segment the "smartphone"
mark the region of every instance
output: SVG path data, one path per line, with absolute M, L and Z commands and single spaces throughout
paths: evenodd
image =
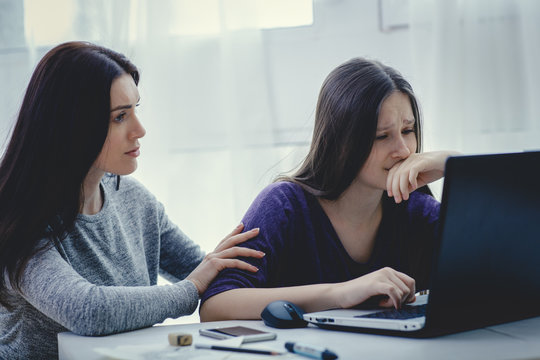
M 199 332 L 202 335 L 218 339 L 228 339 L 240 336 L 244 336 L 243 343 L 255 342 L 269 340 L 273 340 L 277 337 L 276 333 L 273 333 L 259 330 L 242 326 L 235 326 L 233 327 L 226 327 L 206 329 L 200 329 Z

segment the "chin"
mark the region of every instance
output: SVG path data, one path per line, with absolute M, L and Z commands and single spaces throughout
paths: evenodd
M 130 167 L 125 167 L 116 171 L 113 171 L 113 173 L 121 176 L 129 175 L 135 172 L 137 168 L 137 165 Z

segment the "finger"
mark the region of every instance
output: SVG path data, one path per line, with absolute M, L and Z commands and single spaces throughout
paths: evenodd
M 389 171 L 387 178 L 386 187 L 387 193 L 389 197 L 391 197 L 393 196 L 392 187 L 392 182 L 395 171 L 394 167 L 392 167 Z
M 418 188 L 418 184 L 417 179 L 419 175 L 418 166 L 414 165 L 410 165 L 405 169 L 403 169 L 400 179 L 400 189 L 401 195 L 403 200 L 408 200 L 411 192 L 412 192 Z
M 409 286 L 400 278 L 394 274 L 393 274 L 389 280 L 392 281 L 393 284 L 399 291 L 400 298 L 399 299 L 400 305 L 404 303 L 409 299 L 411 295 L 411 290 Z M 412 292 L 413 296 L 415 292 Z
M 248 257 L 261 258 L 265 256 L 264 252 L 248 248 L 242 247 L 232 247 L 219 252 L 215 252 L 208 254 L 208 258 L 219 258 L 223 259 L 228 258 L 244 257 Z
M 415 280 L 407 275 L 403 273 L 399 272 L 396 271 L 396 275 L 400 280 L 406 287 L 407 288 L 403 290 L 407 295 L 403 300 L 403 302 L 406 302 L 413 298 L 415 298 L 416 289 L 415 284 Z
M 409 172 L 405 172 L 401 174 L 399 181 L 399 185 L 401 196 L 403 200 L 408 200 L 409 196 Z
M 407 286 L 413 294 L 416 292 L 415 289 L 415 279 L 402 272 L 396 271 L 395 273 L 397 277 L 399 277 Z
M 393 284 L 386 284 L 386 289 L 385 294 L 389 296 L 393 305 L 398 310 L 401 306 L 402 291 L 396 286 Z
M 391 299 L 394 304 L 398 309 L 405 300 L 409 298 L 410 292 L 410 288 L 407 283 L 404 282 L 398 274 L 402 274 L 405 278 L 408 276 L 395 270 L 391 268 L 385 268 L 381 270 L 381 274 L 384 276 L 382 280 L 383 286 L 388 292 L 386 293 Z
M 255 228 L 250 230 L 243 233 L 232 236 L 224 240 L 219 244 L 218 245 L 214 251 L 214 252 L 218 252 L 237 245 L 246 241 L 258 235 L 259 233 L 259 228 Z
M 387 191 L 389 197 L 393 197 L 394 193 L 392 187 L 393 182 L 397 172 L 400 167 L 402 163 L 403 162 L 399 162 L 389 169 L 389 173 L 387 177 L 387 181 L 386 185 Z
M 409 176 L 410 192 L 411 192 L 417 189 L 418 189 L 418 181 L 417 179 L 419 174 L 417 170 L 415 168 L 413 172 L 412 170 L 409 174 Z
M 376 285 L 375 290 L 376 294 L 384 295 L 389 298 L 380 302 L 381 306 L 393 306 L 397 309 L 399 308 L 401 301 L 402 293 L 400 289 L 392 282 L 390 273 L 395 271 L 393 269 L 388 268 L 382 269 L 381 273 L 383 276 Z
M 400 203 L 401 201 L 401 196 L 399 184 L 400 173 L 399 169 L 396 174 L 393 176 L 392 183 L 391 188 L 392 186 L 392 192 L 396 203 Z
M 389 308 L 394 306 L 393 302 L 391 298 L 387 296 L 383 296 L 385 297 L 379 302 L 379 306 L 382 307 Z
M 253 265 L 250 264 L 244 261 L 236 259 L 219 259 L 219 264 L 218 262 L 219 267 L 218 271 L 220 271 L 226 268 L 235 268 L 252 272 L 257 272 L 259 269 Z
M 244 225 L 241 221 L 233 230 L 233 231 L 224 237 L 218 244 L 218 245 L 222 243 L 228 239 L 229 238 L 242 232 Z

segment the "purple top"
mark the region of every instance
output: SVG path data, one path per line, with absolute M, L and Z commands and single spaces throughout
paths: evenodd
M 245 231 L 257 227 L 261 228 L 258 236 L 241 244 L 267 253 L 263 259 L 242 258 L 260 268 L 256 274 L 236 269 L 226 269 L 221 271 L 202 297 L 202 302 L 221 292 L 237 288 L 269 288 L 324 283 L 333 283 L 346 281 L 369 273 L 387 266 L 407 274 L 416 279 L 416 289 L 426 289 L 428 277 L 431 267 L 434 239 L 438 222 L 440 204 L 432 197 L 418 191 L 412 193 L 408 201 L 398 204 L 383 194 L 383 217 L 377 233 L 374 248 L 370 259 L 364 263 L 357 262 L 350 257 L 344 248 L 327 216 L 315 196 L 306 192 L 297 184 L 289 182 L 277 182 L 266 187 L 257 197 L 244 217 Z

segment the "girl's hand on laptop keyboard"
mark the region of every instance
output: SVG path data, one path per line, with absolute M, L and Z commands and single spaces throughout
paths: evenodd
M 382 296 L 378 306 L 400 308 L 402 304 L 409 303 L 415 301 L 415 280 L 407 275 L 388 267 L 383 268 L 358 278 L 345 282 L 337 284 L 337 295 L 341 302 L 339 305 L 343 308 L 350 308 L 362 303 L 372 297 L 377 296 Z

